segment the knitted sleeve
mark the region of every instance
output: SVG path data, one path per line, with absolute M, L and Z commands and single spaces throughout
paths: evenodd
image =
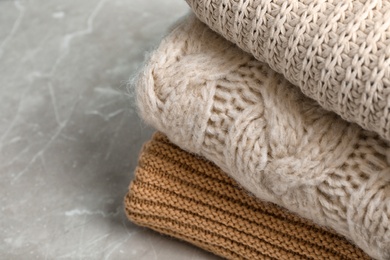
M 323 108 L 336 112 L 344 119 L 358 124 L 364 128 L 376 132 L 385 139 L 390 140 L 390 0 L 362 0 L 358 1 L 342 0 L 236 0 L 186 0 L 197 16 L 211 28 L 254 56 L 258 60 L 266 63 L 275 71 L 284 75 L 290 82 L 299 87 L 304 94 L 317 101 Z

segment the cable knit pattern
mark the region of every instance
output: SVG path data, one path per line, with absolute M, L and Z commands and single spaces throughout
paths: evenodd
M 336 112 L 348 121 L 357 123 L 364 128 L 378 133 L 384 138 L 390 141 L 390 1 L 385 0 L 241 0 L 186 0 L 198 17 L 213 29 L 251 54 L 260 61 L 265 62 L 274 70 L 282 74 L 293 84 L 300 87 L 303 93 L 319 102 L 326 109 Z
M 167 36 L 153 54 L 137 81 L 137 95 L 140 114 L 147 122 L 167 135 L 169 139 L 183 149 L 200 155 L 215 163 L 258 198 L 275 203 L 317 223 L 331 228 L 351 240 L 373 257 L 380 259 L 390 259 L 390 144 L 375 134 L 343 120 L 333 113 L 323 109 L 313 100 L 306 97 L 279 74 L 275 73 L 269 67 L 243 52 L 213 32 L 195 18 L 190 16 Z

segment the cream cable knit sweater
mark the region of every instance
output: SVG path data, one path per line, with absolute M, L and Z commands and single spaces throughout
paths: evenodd
M 170 33 L 152 55 L 137 83 L 138 104 L 141 115 L 147 122 L 166 134 L 170 140 L 186 150 L 201 155 L 214 162 L 249 191 L 259 198 L 273 202 L 317 223 L 332 228 L 352 241 L 374 258 L 390 260 L 390 144 L 375 134 L 343 120 L 333 113 L 325 111 L 314 101 L 306 97 L 279 74 L 275 73 L 266 65 L 246 54 L 214 33 L 195 18 L 190 17 Z
M 293 84 L 300 87 L 303 93 L 319 102 L 326 109 L 336 112 L 348 121 L 357 123 L 366 129 L 376 131 L 385 139 L 390 140 L 390 0 L 227 0 L 186 0 L 199 18 L 216 31 L 262 62 L 266 62 L 275 71 L 281 73 Z

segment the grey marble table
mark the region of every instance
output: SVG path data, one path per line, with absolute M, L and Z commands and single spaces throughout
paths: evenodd
M 123 208 L 123 198 L 133 174 L 139 150 L 143 142 L 149 138 L 153 130 L 142 124 L 135 111 L 134 98 L 128 82 L 140 67 L 146 53 L 155 47 L 170 25 L 179 17 L 185 14 L 188 8 L 183 0 L 109 0 L 91 1 L 61 0 L 21 1 L 0 0 L 0 210 L 0 259 L 216 259 L 218 258 L 190 245 L 136 226 L 127 221 Z

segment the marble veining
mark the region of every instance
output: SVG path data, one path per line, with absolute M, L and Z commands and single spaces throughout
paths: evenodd
M 188 10 L 184 0 L 121 0 L 77 1 L 43 0 L 38 2 L 29 0 L 0 0 L 0 211 L 0 259 L 217 259 L 217 257 L 190 245 L 134 225 L 127 220 L 123 210 L 123 198 L 133 174 L 139 151 L 143 142 L 149 138 L 153 130 L 143 124 L 137 115 L 134 103 L 134 96 L 129 81 L 141 66 L 146 53 L 156 46 L 171 24 Z

